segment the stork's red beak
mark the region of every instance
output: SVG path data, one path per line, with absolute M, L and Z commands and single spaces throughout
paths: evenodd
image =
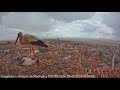
M 17 36 L 15 43 L 15 46 L 17 42 L 19 37 Z

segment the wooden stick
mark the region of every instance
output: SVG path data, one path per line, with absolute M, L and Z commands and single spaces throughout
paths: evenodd
M 32 49 L 34 56 L 34 60 L 36 60 L 36 57 L 33 46 Z
M 114 70 L 114 62 L 116 53 L 115 53 L 112 60 L 112 70 Z
M 31 51 L 31 46 L 30 49 L 30 58 L 32 58 Z

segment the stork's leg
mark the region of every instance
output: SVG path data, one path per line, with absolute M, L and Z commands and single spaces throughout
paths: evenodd
M 32 58 L 31 51 L 31 45 L 30 48 L 30 58 Z
M 22 56 L 22 51 L 23 53 L 22 48 L 19 44 L 18 48 L 21 50 L 17 53 L 21 56 Z
M 36 57 L 33 46 L 32 49 L 34 56 L 34 60 L 36 60 Z

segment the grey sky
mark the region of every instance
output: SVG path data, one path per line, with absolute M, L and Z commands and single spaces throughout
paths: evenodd
M 120 17 L 120 13 L 118 12 L 0 12 L 0 40 L 13 39 L 17 38 L 16 37 L 16 34 L 21 31 L 21 32 L 26 33 L 32 34 L 37 36 L 40 38 L 62 37 L 85 38 L 93 38 L 112 39 L 120 39 L 119 35 L 120 33 L 119 27 L 120 27 L 119 19 Z

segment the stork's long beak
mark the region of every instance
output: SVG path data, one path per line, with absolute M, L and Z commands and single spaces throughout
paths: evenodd
M 15 46 L 18 40 L 19 36 L 18 35 L 15 42 Z

